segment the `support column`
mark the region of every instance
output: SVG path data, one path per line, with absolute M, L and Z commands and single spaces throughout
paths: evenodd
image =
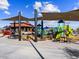
M 43 31 L 44 33 L 43 26 L 43 20 L 41 20 L 41 39 L 43 39 Z
M 21 41 L 21 22 L 20 15 L 21 17 L 21 12 L 19 12 L 19 41 Z
M 37 10 L 35 8 L 34 12 L 34 16 L 35 24 L 35 40 L 33 41 L 37 42 Z
M 16 23 L 14 19 L 14 31 L 13 29 L 14 35 L 13 33 L 14 37 L 15 38 L 16 27 L 15 26 Z

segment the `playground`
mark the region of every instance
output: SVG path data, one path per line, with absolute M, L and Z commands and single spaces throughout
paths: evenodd
M 79 59 L 79 0 L 0 0 L 0 59 Z
M 79 11 L 79 10 L 74 10 L 66 12 L 60 13 L 44 13 L 43 11 L 42 15 L 44 16 L 40 17 L 37 16 L 38 14 L 37 10 L 35 8 L 34 13 L 34 18 L 27 18 L 21 15 L 21 12 L 18 12 L 18 17 L 16 14 L 16 16 L 4 19 L 0 19 L 5 21 L 9 20 L 7 21 L 13 21 L 12 25 L 6 27 L 3 32 L 4 36 L 7 35 L 11 36 L 9 37 L 17 38 L 20 42 L 22 40 L 26 40 L 26 41 L 30 39 L 31 39 L 36 42 L 38 41 L 51 40 L 55 42 L 59 42 L 57 41 L 62 42 L 71 42 L 75 43 L 75 42 L 79 41 L 79 35 L 77 34 L 74 35 L 74 32 L 78 33 L 75 31 L 74 30 L 70 25 L 69 27 L 69 24 L 66 25 L 65 21 L 79 21 L 78 18 L 78 14 L 77 14 Z M 58 24 L 56 27 L 50 28 L 48 27 L 44 28 L 43 20 L 44 22 L 46 20 L 50 20 L 48 21 L 53 20 L 51 21 L 55 20 L 54 21 L 56 20 Z M 33 25 L 26 21 L 33 21 L 34 23 L 34 25 Z M 41 20 L 41 24 L 37 24 L 37 23 L 40 19 Z M 22 22 L 21 21 L 27 22 L 23 24 L 23 22 Z M 19 23 L 16 22 L 17 20 L 18 22 Z
M 0 49 L 1 53 L 0 56 L 1 56 L 0 58 L 4 59 L 8 58 L 6 59 L 12 59 L 10 58 L 16 59 L 14 58 L 19 59 L 26 59 L 26 58 L 30 59 L 34 58 L 32 59 L 51 59 L 53 57 L 55 59 L 59 59 L 63 58 L 64 59 L 68 59 L 79 58 L 79 46 L 78 48 L 79 40 L 79 34 L 75 31 L 74 30 L 71 26 L 70 27 L 68 23 L 66 26 L 65 21 L 79 21 L 78 14 L 79 10 L 75 10 L 67 12 L 61 13 L 50 13 L 52 14 L 48 13 L 42 13 L 43 15 L 43 17 L 39 17 L 37 16 L 38 14 L 37 10 L 35 8 L 34 13 L 35 11 L 34 18 L 27 18 L 21 15 L 21 12 L 18 13 L 18 16 L 10 17 L 12 18 L 0 19 L 5 21 L 9 20 L 7 21 L 13 21 L 11 28 L 10 26 L 5 27 L 1 32 L 0 30 L 0 45 L 1 51 Z M 58 25 L 57 26 L 52 28 L 42 26 L 44 25 L 43 21 L 46 20 L 54 20 L 52 19 L 56 20 Z M 26 20 L 29 21 L 34 21 L 34 25 L 33 26 L 28 22 L 26 22 Z M 41 24 L 37 24 L 38 20 L 41 20 Z M 22 22 L 20 21 L 24 21 L 27 23 Z M 52 15 L 53 14 L 52 18 L 50 15 Z M 73 33 L 75 32 L 78 34 Z M 8 51 L 3 50 L 5 49 Z M 18 23 L 16 22 L 17 20 L 18 22 Z M 75 19 L 77 20 L 72 20 Z M 26 54 L 25 52 L 26 50 Z

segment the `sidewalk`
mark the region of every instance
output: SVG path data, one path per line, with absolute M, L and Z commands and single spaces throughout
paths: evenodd
M 3 37 L 4 38 L 0 38 L 0 59 L 41 59 L 37 52 L 35 50 L 32 46 L 29 41 L 19 41 L 15 39 L 10 39 Z M 66 54 L 63 49 L 66 47 L 71 48 L 79 49 L 79 45 L 77 44 L 69 43 L 65 43 L 53 42 L 49 40 L 45 41 L 39 41 L 36 43 L 32 41 L 32 42 L 38 50 L 43 56 L 45 59 L 69 59 L 67 55 Z
M 38 43 L 34 43 L 34 44 L 40 52 L 45 58 L 46 59 L 70 59 L 70 57 L 68 55 L 63 49 L 66 47 L 74 49 L 78 49 L 79 51 L 79 45 L 71 43 L 65 43 L 53 42 L 48 40 L 46 41 L 40 41 L 42 42 L 39 41 Z
M 23 42 L 23 41 L 20 42 L 16 40 L 13 40 L 5 38 L 0 38 L 0 59 L 41 59 L 39 55 L 37 53 L 28 41 Z

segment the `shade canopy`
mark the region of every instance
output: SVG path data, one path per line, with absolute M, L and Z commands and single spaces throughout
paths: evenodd
M 21 27 L 22 25 L 25 26 L 23 23 L 21 26 L 21 21 L 32 21 L 32 20 L 22 16 L 20 11 L 19 13 L 18 11 L 18 15 L 16 16 L 4 19 L 0 19 L 3 20 L 5 20 L 14 21 L 14 25 L 13 23 L 14 29 L 14 38 L 15 36 L 16 29 L 15 31 L 16 24 L 15 21 L 18 21 L 18 25 L 17 26 L 19 27 L 18 34 L 19 32 L 19 37 L 18 38 L 20 42 L 21 40 Z
M 45 13 L 47 12 L 42 12 L 42 14 L 43 16 L 38 18 L 38 19 L 45 20 L 55 20 L 62 19 L 68 21 L 79 21 L 79 9 L 75 10 L 73 10 L 71 11 L 58 13 L 56 12 L 57 13 L 53 12 L 55 13 L 50 12 L 48 13 L 49 12 Z
M 12 21 L 16 20 L 14 21 L 19 20 L 19 18 L 20 16 L 20 20 L 23 21 L 33 21 L 33 19 L 30 19 L 25 17 L 21 15 L 18 15 L 18 16 L 14 16 L 9 18 L 1 19 L 2 20 L 7 20 Z
M 68 21 L 79 21 L 79 9 L 75 10 L 73 10 L 71 11 L 58 13 L 56 12 L 42 12 L 43 17 L 42 15 L 42 17 L 39 17 L 36 19 L 41 20 L 57 20 L 62 19 Z M 7 20 L 11 21 L 18 20 L 20 16 L 21 21 L 34 21 L 34 18 L 27 18 L 21 15 L 17 15 L 19 16 L 9 17 L 11 18 L 1 19 L 2 20 Z

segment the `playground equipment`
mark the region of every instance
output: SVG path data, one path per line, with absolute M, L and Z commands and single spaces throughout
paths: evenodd
M 52 38 L 53 36 L 54 40 L 59 41 L 67 41 L 68 39 L 66 38 L 71 38 L 73 36 L 73 32 L 72 28 L 68 25 L 65 25 L 65 22 L 63 20 L 59 20 L 58 22 L 58 26 L 53 28 L 52 27 L 51 31 L 49 27 L 45 27 L 43 33 L 44 36 L 47 37 L 49 36 L 50 38 L 52 34 Z M 41 35 L 41 25 L 37 25 L 37 34 L 40 35 Z
M 39 23 L 37 26 L 37 36 L 39 36 L 40 38 L 41 34 L 41 25 Z
M 58 23 L 57 35 L 56 38 L 58 39 L 62 37 L 64 37 L 65 32 L 64 34 L 64 28 L 65 24 L 63 20 L 59 20 Z
M 72 32 L 73 34 L 73 32 L 72 28 L 68 25 L 65 25 L 65 22 L 63 20 L 59 20 L 58 22 L 58 26 L 59 27 L 55 28 L 53 32 L 56 32 L 54 33 L 54 37 L 57 41 L 64 40 L 62 41 L 67 41 L 67 39 L 65 38 L 73 36 Z

